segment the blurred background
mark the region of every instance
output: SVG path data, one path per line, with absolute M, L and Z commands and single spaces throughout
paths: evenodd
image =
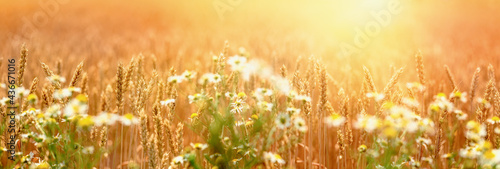
M 362 65 L 367 66 L 376 76 L 376 83 L 383 86 L 390 77 L 391 67 L 407 67 L 407 72 L 414 74 L 414 55 L 418 50 L 422 51 L 427 69 L 443 72 L 442 66 L 447 63 L 453 71 L 464 75 L 455 78 L 463 85 L 467 85 L 476 67 L 486 67 L 489 63 L 496 67 L 500 66 L 500 47 L 499 42 L 500 32 L 500 2 L 491 0 L 468 1 L 464 0 L 356 0 L 344 1 L 322 0 L 309 1 L 295 0 L 196 0 L 177 1 L 155 0 L 136 1 L 58 0 L 42 0 L 38 1 L 24 0 L 13 1 L 1 0 L 0 39 L 0 53 L 3 58 L 18 57 L 21 44 L 25 42 L 30 50 L 31 69 L 39 70 L 39 61 L 63 60 L 64 66 L 73 69 L 83 58 L 88 65 L 103 65 L 120 61 L 127 62 L 131 57 L 141 53 L 146 56 L 155 56 L 161 70 L 166 70 L 173 66 L 180 70 L 207 67 L 204 63 L 222 50 L 224 41 L 229 41 L 231 54 L 235 54 L 240 47 L 244 47 L 252 56 L 265 60 L 277 69 L 283 65 L 294 69 L 297 58 L 313 56 L 320 58 L 339 82 L 348 83 L 350 78 L 362 75 Z M 112 64 L 108 67 L 87 66 L 89 74 L 99 71 L 102 76 L 95 79 L 104 80 L 114 75 L 116 66 Z M 406 80 L 415 81 L 417 76 L 405 76 Z M 442 73 L 432 75 L 437 79 L 446 76 Z M 70 76 L 71 71 L 64 71 L 65 76 Z M 28 78 L 32 78 L 35 74 L 28 74 Z M 191 64 L 184 64 L 187 60 Z

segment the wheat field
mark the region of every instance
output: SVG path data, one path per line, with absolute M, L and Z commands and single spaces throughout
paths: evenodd
M 30 1 L 1 1 L 0 39 L 0 87 L 6 92 L 0 92 L 0 168 L 54 169 L 65 168 L 109 169 L 113 168 L 148 169 L 186 168 L 203 169 L 260 168 L 296 168 L 301 169 L 350 168 L 500 168 L 500 95 L 498 82 L 500 74 L 500 2 L 492 0 L 467 1 L 363 0 L 341 1 L 262 0 L 142 1 L 52 0 Z

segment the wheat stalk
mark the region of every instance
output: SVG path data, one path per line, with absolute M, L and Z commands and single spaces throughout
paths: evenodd
M 478 67 L 475 71 L 473 75 L 470 89 L 470 98 L 469 96 L 470 100 L 470 110 L 472 113 L 474 100 L 476 94 L 477 86 L 478 88 L 479 78 L 480 68 Z
M 398 81 L 400 77 L 400 76 L 403 72 L 404 68 L 400 68 L 392 77 L 389 82 L 384 89 L 383 92 L 384 95 L 389 96 L 389 93 L 396 84 Z
M 417 75 L 421 84 L 425 86 L 426 85 L 426 81 L 424 73 L 424 69 L 423 58 L 421 51 L 418 51 L 416 55 L 415 54 L 416 66 Z
M 69 87 L 75 87 L 76 85 L 76 84 L 81 76 L 83 70 L 84 62 L 83 60 L 82 62 L 80 62 L 75 71 L 72 77 Z
M 19 62 L 18 79 L 18 84 L 19 86 L 23 86 L 24 74 L 26 67 L 27 55 L 28 49 L 27 49 L 25 44 L 22 45 L 20 60 Z
M 455 81 L 449 68 L 446 64 L 444 67 L 445 68 L 448 79 L 450 82 L 451 87 L 452 85 L 452 90 L 454 91 L 458 91 L 458 89 Z
M 374 82 L 369 70 L 368 70 L 364 65 L 363 68 L 365 80 L 367 83 L 368 88 L 370 92 L 375 92 L 376 94 L 377 90 L 375 86 Z

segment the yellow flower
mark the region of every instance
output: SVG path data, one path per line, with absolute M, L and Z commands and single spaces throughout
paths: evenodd
M 446 94 L 444 93 L 439 93 L 438 92 L 437 97 L 444 98 L 442 97 L 446 98 Z
M 198 113 L 192 113 L 190 117 L 191 117 L 191 119 L 197 118 L 199 116 Z
M 255 120 L 259 119 L 260 118 L 256 115 L 254 114 L 250 117 Z
M 29 94 L 27 98 L 28 102 L 32 103 L 36 103 L 38 99 L 36 95 L 34 94 Z
M 36 117 L 40 119 L 45 117 L 45 114 L 43 113 L 38 113 Z
M 286 163 L 285 162 L 279 154 L 274 154 L 274 157 L 278 163 L 282 164 Z
M 392 102 L 390 101 L 387 102 L 384 102 L 382 106 L 384 110 L 385 109 L 390 109 L 394 106 L 396 105 Z
M 208 146 L 207 144 L 198 143 L 194 143 L 196 144 L 191 143 L 191 145 L 194 149 L 199 150 L 203 150 L 209 147 Z
M 239 92 L 237 96 L 239 98 L 245 98 L 246 96 L 247 95 L 243 92 Z
M 360 145 L 358 148 L 358 150 L 361 154 L 362 153 L 366 152 L 367 148 L 367 146 L 363 144 L 364 145 Z
M 247 121 L 245 124 L 246 127 L 248 127 L 254 124 L 254 121 Z
M 40 163 L 37 167 L 36 165 L 36 169 L 49 169 L 50 167 L 50 166 L 47 162 L 44 162 Z
M 388 127 L 384 129 L 383 132 L 384 136 L 386 136 L 388 138 L 393 138 L 397 136 L 397 132 L 394 128 L 390 127 Z
M 123 116 L 122 117 L 120 120 L 121 121 L 123 125 L 128 126 L 132 124 L 136 124 L 140 122 L 139 121 L 133 114 L 129 113 L 128 113 Z
M 337 113 L 333 113 L 325 119 L 325 122 L 327 125 L 336 127 L 340 126 L 344 124 L 346 120 L 346 118 Z
M 440 157 L 447 159 L 451 158 L 452 156 L 452 154 L 448 153 L 443 155 Z
M 500 118 L 497 116 L 495 116 L 489 119 L 487 119 L 487 123 L 488 122 L 492 124 L 495 124 L 500 123 Z
M 93 118 L 89 117 L 91 116 L 86 116 L 88 117 L 81 118 L 78 120 L 77 125 L 80 128 L 87 129 L 93 126 L 94 124 Z
M 87 103 L 88 101 L 88 99 L 86 95 L 82 94 L 78 94 L 76 97 L 77 100 L 82 103 Z

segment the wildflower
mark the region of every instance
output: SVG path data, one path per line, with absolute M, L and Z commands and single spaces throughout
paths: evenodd
M 245 121 L 236 121 L 235 126 L 239 127 L 243 125 L 245 125 Z
M 245 127 L 251 127 L 254 123 L 255 122 L 250 120 L 246 122 L 245 123 Z
M 491 124 L 499 124 L 500 122 L 500 118 L 497 116 L 493 116 L 495 117 L 491 117 L 490 119 L 487 119 L 487 122 Z
M 221 80 L 222 79 L 220 75 L 217 74 L 207 73 L 203 75 L 202 76 L 199 80 L 198 83 L 204 85 L 204 84 L 219 83 Z
M 452 103 L 447 99 L 445 94 L 443 93 L 439 93 L 439 94 L 435 96 L 435 101 L 431 103 L 429 107 L 432 112 L 437 112 L 442 111 L 453 112 L 454 107 L 453 103 Z
M 227 98 L 234 99 L 236 96 L 237 95 L 233 92 L 226 92 L 225 95 Z
M 94 147 L 93 146 L 90 146 L 83 148 L 82 151 L 83 154 L 93 154 L 94 151 Z
M 227 62 L 231 67 L 232 71 L 235 71 L 240 72 L 244 70 L 246 65 L 247 59 L 246 57 L 235 55 L 235 56 L 228 58 Z
M 264 152 L 264 158 L 266 161 L 270 161 L 272 163 L 285 164 L 285 162 L 279 154 L 272 153 L 268 152 Z
M 237 94 L 237 98 L 240 99 L 246 99 L 246 95 L 247 96 L 244 92 L 240 92 Z
M 32 104 L 36 104 L 38 100 L 38 96 L 37 98 L 36 94 L 29 94 L 27 98 L 27 101 Z
M 363 129 L 367 132 L 370 133 L 374 130 L 377 129 L 380 124 L 378 123 L 380 123 L 378 118 L 374 116 L 364 116 L 360 115 L 359 114 L 358 119 L 354 124 L 354 127 L 358 129 Z
M 121 120 L 122 124 L 128 126 L 132 124 L 136 124 L 140 122 L 139 121 L 136 117 L 135 118 L 133 114 L 129 113 L 125 114 L 125 115 L 121 117 L 120 122 Z
M 55 91 L 53 95 L 54 98 L 57 99 L 62 99 L 70 97 L 72 94 L 72 92 L 70 90 L 66 89 L 60 89 L 56 91 Z
M 402 103 L 410 107 L 418 108 L 420 104 L 419 103 L 415 98 L 411 98 L 405 97 L 401 100 L 402 102 Z
M 263 97 L 270 96 L 273 94 L 273 91 L 269 89 L 261 88 L 257 88 L 254 92 L 253 96 L 258 100 L 262 100 L 265 98 Z
M 167 99 L 169 100 L 160 101 L 160 104 L 164 106 L 166 106 L 170 104 L 175 104 L 175 99 Z
M 469 130 L 466 133 L 466 137 L 470 139 L 477 140 L 475 139 L 480 139 L 482 137 L 486 136 L 486 130 L 485 126 L 478 123 L 474 121 L 470 121 L 466 124 L 466 128 Z
M 363 144 L 364 145 L 360 145 L 358 148 L 358 152 L 362 153 L 366 152 L 367 148 L 367 146 Z
M 284 129 L 290 126 L 291 125 L 290 120 L 290 119 L 289 115 L 284 113 L 280 113 L 280 115 L 279 113 L 275 121 L 275 122 L 278 127 L 278 128 L 283 129 Z
M 81 103 L 87 103 L 88 101 L 88 97 L 84 94 L 79 94 L 74 98 Z
M 244 103 L 244 101 L 240 99 L 236 99 L 235 102 L 231 103 L 230 105 L 232 109 L 229 111 L 232 113 L 242 113 L 243 111 L 245 101 Z
M 120 116 L 116 114 L 104 112 L 101 112 L 98 116 L 94 116 L 94 118 L 95 126 L 110 125 L 116 124 L 115 123 L 116 121 L 120 120 Z
M 94 121 L 93 121 L 92 117 L 88 116 L 87 117 L 79 118 L 77 122 L 77 127 L 81 129 L 89 129 L 94 125 Z
M 184 76 L 174 75 L 175 76 L 171 76 L 167 79 L 168 83 L 173 83 L 177 84 L 182 83 L 185 79 L 185 77 Z
M 9 103 L 10 101 L 11 100 L 7 97 L 2 97 L 4 98 L 0 99 L 0 105 L 4 106 L 5 105 Z
M 467 147 L 463 149 L 460 149 L 459 154 L 461 157 L 465 158 L 474 159 L 481 155 L 481 152 L 477 151 L 474 147 Z
M 195 149 L 199 151 L 201 150 L 201 151 L 209 147 L 208 146 L 207 144 L 198 143 L 194 143 L 196 144 L 191 143 L 190 146 L 191 144 L 191 148 L 192 146 L 194 150 Z
M 15 93 L 15 98 L 20 98 L 29 94 L 29 90 L 28 90 L 23 87 L 17 87 L 14 89 Z
M 297 130 L 304 133 L 305 132 L 308 130 L 308 126 L 307 128 L 305 120 L 299 117 L 298 117 L 294 119 L 294 125 Z
M 238 50 L 239 54 L 242 56 L 248 56 L 249 55 L 247 51 L 244 47 L 240 47 Z
M 383 136 L 387 137 L 388 138 L 395 138 L 397 135 L 397 130 L 395 128 L 391 127 L 386 127 L 382 132 Z
M 33 157 L 33 152 L 31 152 L 31 153 L 22 157 L 20 161 L 22 163 L 30 164 Z
M 69 91 L 72 92 L 81 92 L 81 88 L 74 87 L 70 87 L 66 89 Z
M 31 116 L 36 114 L 41 111 L 34 108 L 31 108 L 27 110 L 20 114 L 20 116 L 24 116 L 22 117 L 27 116 Z
M 177 156 L 173 158 L 172 163 L 174 165 L 182 165 L 183 164 L 185 160 L 183 156 Z
M 331 127 L 336 127 L 340 126 L 344 124 L 346 120 L 346 118 L 337 113 L 333 113 L 326 118 L 325 119 L 325 123 Z
M 40 114 L 38 115 L 43 115 L 42 117 L 46 116 L 48 117 L 52 117 L 54 118 L 59 116 L 60 114 L 61 116 L 61 108 L 59 104 L 54 104 L 50 106 L 45 112 L 45 114 Z
M 296 108 L 290 107 L 286 109 L 286 111 L 287 113 L 293 115 L 291 116 L 295 115 L 299 115 L 301 110 Z
M 431 140 L 429 139 L 424 138 L 420 137 L 418 138 L 417 138 L 416 142 L 423 145 L 430 145 L 431 144 Z
M 50 165 L 46 162 L 45 161 L 37 164 L 36 165 L 35 169 L 50 169 Z
M 263 110 L 268 111 L 272 111 L 273 107 L 273 105 L 274 104 L 270 103 L 264 101 L 259 102 L 257 103 L 259 108 L 261 108 Z
M 464 93 L 462 93 L 458 91 L 454 91 L 456 92 L 452 92 L 450 95 L 450 99 L 454 99 L 452 98 L 458 99 L 462 102 L 464 103 L 467 102 L 467 95 L 464 91 Z
M 478 103 L 482 104 L 485 108 L 491 108 L 491 103 L 485 99 L 481 98 L 478 98 L 476 99 Z
M 88 110 L 88 106 L 87 104 L 83 104 L 77 100 L 75 99 L 74 99 L 68 103 L 65 107 L 64 109 L 64 113 L 65 117 L 70 118 L 76 115 L 85 114 L 86 114 Z
M 405 127 L 403 128 L 405 128 L 407 132 L 412 133 L 416 132 L 419 128 L 419 124 L 418 121 L 409 121 L 403 120 L 403 124 L 406 123 Z
M 424 118 L 424 119 L 419 120 L 418 124 L 419 126 L 419 130 L 421 131 L 425 131 L 429 133 L 433 133 L 434 131 L 434 122 L 428 118 Z
M 422 157 L 422 161 L 427 162 L 429 164 L 433 164 L 433 158 L 429 157 Z
M 255 92 L 256 93 L 260 94 L 264 96 L 271 96 L 273 94 L 273 90 L 268 89 L 264 88 L 257 88 Z
M 189 80 L 193 79 L 196 75 L 196 72 L 192 72 L 187 70 L 183 72 L 181 76 L 182 76 L 186 79 Z
M 192 113 L 190 117 L 191 119 L 195 119 L 199 116 L 198 113 Z
M 442 155 L 441 158 L 450 159 L 453 157 L 451 153 L 449 153 Z
M 458 120 L 462 120 L 461 121 L 466 119 L 467 118 L 467 114 L 460 110 L 455 110 L 454 113 L 455 113 Z
M 237 165 L 240 160 L 241 162 L 241 158 L 237 158 L 239 159 L 233 159 L 232 161 L 233 165 Z
M 273 75 L 269 78 L 271 81 L 271 82 L 275 88 L 279 90 L 281 93 L 285 94 L 290 92 L 291 90 L 291 86 L 289 80 L 280 76 Z
M 252 119 L 256 120 L 260 118 L 255 114 L 253 114 L 252 116 L 251 114 L 251 119 Z
M 53 84 L 62 83 L 63 83 L 67 80 L 65 78 L 58 75 L 53 75 L 49 77 L 47 77 L 47 80 Z
M 382 103 L 382 107 L 384 110 L 388 110 L 392 109 L 395 105 L 392 101 L 386 101 Z
M 191 103 L 200 101 L 202 99 L 203 95 L 199 94 L 195 94 L 193 95 L 189 95 L 188 97 L 190 105 Z
M 370 93 L 367 93 L 366 96 L 368 98 L 374 98 L 376 102 L 377 101 L 378 102 L 383 100 L 385 97 L 385 95 L 383 94 L 381 94 L 374 92 Z
M 301 95 L 296 95 L 294 99 L 302 102 L 311 102 L 311 98 L 309 96 Z
M 406 87 L 410 89 L 415 89 L 421 92 L 425 90 L 425 88 L 421 83 L 415 82 L 413 83 L 408 83 L 407 82 Z

